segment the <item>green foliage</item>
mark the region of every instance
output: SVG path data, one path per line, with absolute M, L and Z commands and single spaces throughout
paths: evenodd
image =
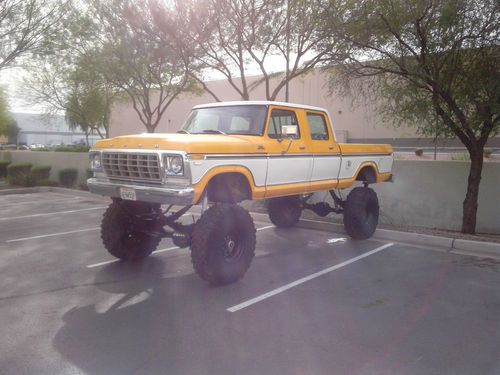
M 84 55 L 79 59 L 77 64 L 73 70 L 68 72 L 67 79 L 69 90 L 66 96 L 65 109 L 65 115 L 70 127 L 74 129 L 78 128 L 87 134 L 93 130 L 97 131 L 102 137 L 101 130 L 108 134 L 109 124 L 111 112 L 111 107 L 117 93 L 105 79 L 100 72 L 100 67 L 96 65 L 99 61 L 91 55 Z
M 12 131 L 13 125 L 15 125 L 15 122 L 11 116 L 9 111 L 8 100 L 4 88 L 0 86 L 0 135 L 5 135 L 9 137 L 9 143 L 10 141 L 10 134 Z
M 29 163 L 16 163 L 10 164 L 7 168 L 7 181 L 10 185 L 23 186 L 27 186 L 31 184 L 31 180 L 30 176 L 31 170 L 33 165 Z
M 34 166 L 31 170 L 31 178 L 32 178 L 35 185 L 42 185 L 47 181 L 49 180 L 51 166 Z
M 71 146 L 58 146 L 53 149 L 53 151 L 58 152 L 82 152 L 86 153 L 89 151 L 90 147 L 86 145 L 75 145 Z
M 364 93 L 367 99 L 376 104 L 385 121 L 390 121 L 398 125 L 412 125 L 420 134 L 435 136 L 457 136 L 469 149 L 477 140 L 483 147 L 488 137 L 496 135 L 500 129 L 500 51 L 497 43 L 500 37 L 500 8 L 496 0 L 472 1 L 443 0 L 410 2 L 403 0 L 356 0 L 347 3 L 351 11 L 338 14 L 330 19 L 329 27 L 336 42 L 345 43 L 352 51 L 348 57 L 348 64 L 342 66 L 340 70 L 351 84 L 350 93 L 359 96 Z M 363 78 L 353 84 L 352 78 Z
M 157 21 L 164 16 L 166 22 L 173 21 L 169 28 L 175 28 L 175 22 L 172 11 L 164 14 L 158 12 L 162 7 L 161 2 L 142 0 L 137 2 L 128 0 L 95 0 L 92 16 L 97 19 L 100 27 L 102 43 L 94 50 L 95 64 L 106 79 L 115 88 L 126 94 L 141 122 L 148 132 L 154 132 L 166 110 L 174 99 L 182 92 L 191 91 L 193 82 L 189 74 L 190 56 L 184 54 L 179 46 L 176 36 L 161 30 L 157 26 Z M 158 34 L 167 35 L 164 39 Z
M 59 181 L 61 185 L 61 186 L 68 187 L 74 187 L 76 183 L 78 175 L 78 170 L 75 168 L 67 168 L 59 171 Z
M 451 155 L 451 159 L 454 161 L 470 161 L 471 159 L 469 154 L 465 153 L 460 153 L 462 154 L 453 154 Z
M 0 178 L 2 178 L 6 177 L 7 173 L 7 168 L 11 163 L 10 161 L 4 160 L 0 160 Z
M 415 155 L 418 156 L 422 156 L 424 152 L 423 149 L 416 149 L 415 151 Z

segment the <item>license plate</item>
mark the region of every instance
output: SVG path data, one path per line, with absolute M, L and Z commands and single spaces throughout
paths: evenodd
M 134 189 L 128 188 L 120 188 L 120 197 L 124 200 L 136 201 L 136 193 Z

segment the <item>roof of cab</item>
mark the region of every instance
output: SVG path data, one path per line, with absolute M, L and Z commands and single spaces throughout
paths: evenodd
M 293 103 L 282 102 L 272 101 L 227 101 L 225 102 L 220 102 L 203 104 L 194 106 L 193 109 L 205 108 L 218 107 L 232 106 L 251 105 L 263 105 L 267 106 L 272 105 L 286 107 L 297 108 L 324 112 L 328 112 L 326 109 L 312 106 Z

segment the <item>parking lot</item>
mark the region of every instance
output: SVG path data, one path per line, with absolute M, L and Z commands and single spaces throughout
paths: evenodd
M 351 374 L 356 375 L 399 374 L 500 374 L 500 260 L 448 253 L 443 250 L 373 240 L 353 241 L 341 234 L 298 228 L 284 230 L 273 227 L 262 214 L 254 216 L 257 233 L 256 256 L 247 274 L 240 282 L 224 287 L 212 287 L 197 277 L 192 268 L 188 249 L 177 249 L 168 238 L 163 240 L 154 254 L 142 262 L 126 263 L 114 260 L 102 246 L 99 231 L 101 217 L 109 201 L 99 197 L 46 192 L 0 196 L 0 328 L 0 374 L 89 374 L 93 375 L 126 374 Z

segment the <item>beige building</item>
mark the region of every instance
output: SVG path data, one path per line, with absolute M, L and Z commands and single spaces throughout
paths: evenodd
M 432 146 L 432 140 L 419 138 L 412 128 L 395 128 L 384 123 L 373 108 L 368 105 L 353 107 L 350 98 L 345 98 L 329 92 L 327 74 L 319 70 L 301 77 L 297 78 L 289 82 L 290 102 L 322 107 L 327 109 L 330 113 L 337 136 L 341 142 L 388 143 L 398 146 L 416 147 L 421 146 Z M 157 133 L 178 131 L 194 105 L 215 102 L 214 98 L 207 92 L 199 96 L 185 94 L 174 100 L 165 113 L 156 131 Z M 111 119 L 110 136 L 141 133 L 146 131 L 131 105 L 125 104 L 119 104 L 114 108 Z M 207 86 L 223 101 L 242 100 L 226 80 L 208 81 Z M 250 93 L 251 100 L 265 100 L 265 88 L 263 83 Z M 456 139 L 446 142 L 440 141 L 439 146 L 462 146 Z M 277 100 L 284 101 L 284 89 L 282 89 Z M 261 77 L 254 77 L 249 81 L 255 81 Z

